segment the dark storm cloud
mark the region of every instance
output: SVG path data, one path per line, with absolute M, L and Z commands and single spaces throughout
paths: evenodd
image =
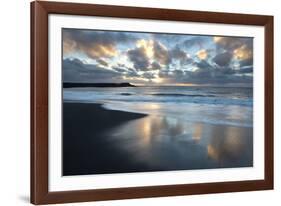
M 148 70 L 149 64 L 150 66 L 149 59 L 146 54 L 145 49 L 142 47 L 139 48 L 137 48 L 129 50 L 127 53 L 128 56 L 130 61 L 133 63 L 135 69 L 138 70 Z
M 213 59 L 213 60 L 217 65 L 222 66 L 228 66 L 233 56 L 230 52 L 223 52 L 225 53 L 220 53 L 216 55 Z
M 81 61 L 77 59 L 69 60 L 71 59 L 67 59 L 63 60 L 63 81 L 66 82 L 114 82 L 120 79 L 120 75 L 118 72 L 111 70 L 106 69 L 94 64 L 85 64 Z
M 129 34 L 122 32 L 115 32 L 93 31 L 83 30 L 67 29 L 63 29 L 63 50 L 64 54 L 75 52 L 81 52 L 85 54 L 89 57 L 95 59 L 102 57 L 106 58 L 111 57 L 117 54 L 116 45 L 118 43 L 126 43 L 131 41 L 135 41 L 136 39 L 135 37 Z

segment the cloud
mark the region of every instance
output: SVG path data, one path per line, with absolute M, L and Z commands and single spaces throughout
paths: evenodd
M 239 59 L 237 60 L 241 60 L 252 59 L 253 58 L 252 49 L 251 49 L 245 44 L 243 45 L 242 46 L 238 48 L 233 51 L 234 58 Z
M 213 60 L 217 65 L 222 66 L 228 66 L 232 58 L 232 54 L 228 52 L 223 52 L 225 53 L 220 53 L 216 55 L 213 59 Z
M 194 66 L 195 65 L 200 69 L 204 69 L 202 70 L 207 69 L 216 69 L 214 68 L 209 64 L 210 63 L 205 60 L 202 60 L 198 62 L 194 62 Z
M 117 82 L 126 81 L 142 83 L 150 82 L 165 83 L 192 83 L 205 84 L 244 83 L 252 84 L 253 62 L 253 38 L 232 37 L 180 35 L 168 34 L 148 34 L 144 33 L 84 30 L 68 29 L 63 29 L 63 50 L 64 54 L 63 67 L 63 76 L 65 81 L 94 82 Z M 94 64 L 88 64 L 84 62 L 94 62 Z
M 252 43 L 252 38 L 246 38 L 234 37 L 230 37 L 214 36 L 213 39 L 217 46 L 226 50 L 231 51 L 232 51 L 240 47 L 245 44 L 249 45 L 249 47 Z
M 243 67 L 239 70 L 237 72 L 241 74 L 246 73 L 253 73 L 253 67 L 251 66 L 245 66 L 247 67 Z
M 220 52 L 213 59 L 213 60 L 217 65 L 222 66 L 228 66 L 231 61 L 235 61 L 239 63 L 240 67 L 240 69 L 242 69 L 246 66 L 253 66 L 253 39 L 251 38 L 229 37 L 214 37 L 213 39 L 216 44 L 217 48 L 217 52 Z
M 65 59 L 62 64 L 63 70 L 63 82 L 117 82 L 121 79 L 121 75 L 117 72 L 112 70 L 109 70 L 94 64 L 86 64 L 81 61 L 78 59 Z
M 246 76 L 243 74 L 251 74 L 253 67 L 245 67 L 239 70 L 235 70 L 228 66 L 217 66 L 212 64 L 205 60 L 202 60 L 198 62 L 193 62 L 193 67 L 197 68 L 193 70 L 185 70 L 179 69 L 171 71 L 168 69 L 160 70 L 159 77 L 163 78 L 164 82 L 173 84 L 176 83 L 182 83 L 203 84 L 243 84 L 252 85 L 252 76 Z
M 252 76 L 247 75 L 252 73 L 254 67 L 246 66 L 238 70 L 234 70 L 229 67 L 220 67 L 218 68 L 213 66 L 208 62 L 204 60 L 197 62 L 193 64 L 197 69 L 193 71 L 190 71 L 179 69 L 172 70 L 166 69 L 157 70 L 160 72 L 154 72 L 153 70 L 145 71 L 140 72 L 140 75 L 134 68 L 120 67 L 114 67 L 111 69 L 107 69 L 96 64 L 88 64 L 84 63 L 78 59 L 64 59 L 63 62 L 63 81 L 66 82 L 120 82 L 129 81 L 135 83 L 153 82 L 159 77 L 165 83 L 185 83 L 208 84 L 242 83 L 252 84 Z
M 205 60 L 208 56 L 208 54 L 207 50 L 203 49 L 201 50 L 200 50 L 196 53 L 197 57 L 201 60 Z
M 161 43 L 157 41 L 153 40 L 148 40 L 140 39 L 142 40 L 137 41 L 135 49 L 131 49 L 127 51 L 127 55 L 129 60 L 133 63 L 135 69 L 145 71 L 161 69 L 161 65 L 165 65 L 164 66 L 168 65 L 171 61 L 168 49 Z
M 242 37 L 244 38 L 238 37 L 221 37 L 215 36 L 213 39 L 217 47 L 217 49 L 222 50 L 222 49 L 228 52 L 233 53 L 234 57 L 238 59 L 245 59 L 252 58 L 253 44 L 253 40 L 252 38 L 248 38 Z
M 90 58 L 94 59 L 115 57 L 118 53 L 116 46 L 117 43 L 124 43 L 135 40 L 133 36 L 123 32 L 115 32 L 93 31 L 86 30 L 68 29 L 63 29 L 63 53 L 66 54 L 81 52 L 85 54 Z
M 161 43 L 157 41 L 154 41 L 153 48 L 154 52 L 154 56 L 155 60 L 159 62 L 159 63 L 163 65 L 167 65 L 169 64 L 171 60 L 170 58 L 168 49 Z
M 206 36 L 196 36 L 184 41 L 182 44 L 184 46 L 189 49 L 190 48 L 195 46 L 199 46 L 197 47 L 202 48 L 204 46 L 204 42 L 205 43 L 210 39 Z
M 188 54 L 184 51 L 178 47 L 175 48 L 169 51 L 170 57 L 171 58 L 177 60 L 179 60 L 180 64 L 183 65 L 192 63 L 193 61 L 189 54 Z
M 160 70 L 161 68 L 160 64 L 156 62 L 153 62 L 151 65 L 151 70 Z
M 253 65 L 253 58 L 249 58 L 249 59 L 240 60 L 239 63 L 241 68 L 242 67 L 252 65 Z
M 146 79 L 150 79 L 149 80 L 156 78 L 156 75 L 154 73 L 148 72 L 144 72 L 141 76 Z
M 104 66 L 107 67 L 108 65 L 108 63 L 102 59 L 96 59 L 96 60 L 99 64 Z
M 128 50 L 127 54 L 129 59 L 133 64 L 135 69 L 138 70 L 148 70 L 148 68 L 150 64 L 149 59 L 146 53 L 146 51 L 144 47 L 139 47 L 134 49 Z
M 184 51 L 178 47 L 174 47 L 173 49 L 168 49 L 165 45 L 158 41 L 154 39 L 155 40 L 149 40 L 141 39 L 136 42 L 136 47 L 127 51 L 127 55 L 129 60 L 133 63 L 135 69 L 144 71 L 155 70 L 159 70 L 164 67 L 169 67 L 173 60 L 175 60 L 179 61 L 181 65 L 189 64 L 193 62 L 192 58 Z
M 112 69 L 120 73 L 125 73 L 129 70 L 127 70 L 123 68 L 117 67 L 113 67 Z
M 132 77 L 137 77 L 138 78 L 142 76 L 136 72 L 138 71 L 133 70 L 135 69 L 130 68 L 130 70 L 129 68 L 126 74 L 126 76 L 130 77 L 134 78 Z
M 149 40 L 141 39 L 137 41 L 136 44 L 137 48 L 141 48 L 143 49 L 145 53 L 148 58 L 153 58 L 154 54 L 154 45 L 153 40 Z

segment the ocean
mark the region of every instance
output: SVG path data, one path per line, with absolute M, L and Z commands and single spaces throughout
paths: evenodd
M 247 127 L 253 127 L 253 88 L 235 87 L 221 87 L 183 86 L 140 86 L 138 87 L 97 88 L 69 88 L 63 90 L 63 100 L 67 102 L 96 103 L 103 103 L 103 106 L 108 109 L 141 113 L 157 116 L 164 116 L 178 118 L 188 122 L 199 122 L 220 125 L 225 125 Z

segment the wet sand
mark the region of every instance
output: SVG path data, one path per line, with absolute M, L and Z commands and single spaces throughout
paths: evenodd
M 134 113 L 109 110 L 104 109 L 101 104 L 73 103 L 64 103 L 63 106 L 63 175 L 78 175 L 104 173 L 113 173 L 117 171 L 123 171 L 127 172 L 131 171 L 140 171 L 145 170 L 144 165 L 137 164 L 129 159 L 128 154 L 116 150 L 115 146 L 107 144 L 107 140 L 108 136 L 104 133 L 109 129 L 111 129 L 131 120 L 145 117 L 147 115 Z
M 63 175 L 75 175 L 98 174 L 141 172 L 176 170 L 201 169 L 245 167 L 252 167 L 253 155 L 252 127 L 241 127 L 222 125 L 214 125 L 195 122 L 193 123 L 185 122 L 178 118 L 161 117 L 128 112 L 109 110 L 103 108 L 100 104 L 72 103 L 64 103 L 63 112 Z

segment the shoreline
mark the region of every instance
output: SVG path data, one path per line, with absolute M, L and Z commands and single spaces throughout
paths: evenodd
M 80 175 L 99 172 L 99 168 L 103 168 L 104 171 L 108 173 L 113 173 L 112 168 L 119 168 L 119 170 L 123 170 L 128 166 L 137 168 L 137 170 L 141 170 L 143 166 L 137 166 L 132 162 L 128 162 L 120 163 L 119 159 L 127 159 L 125 154 L 115 151 L 114 145 L 107 145 L 107 137 L 104 133 L 109 130 L 132 120 L 140 119 L 149 115 L 136 113 L 113 110 L 108 110 L 102 107 L 102 104 L 98 103 L 72 103 L 64 102 L 63 105 L 63 175 Z M 93 161 L 96 165 L 92 164 Z

